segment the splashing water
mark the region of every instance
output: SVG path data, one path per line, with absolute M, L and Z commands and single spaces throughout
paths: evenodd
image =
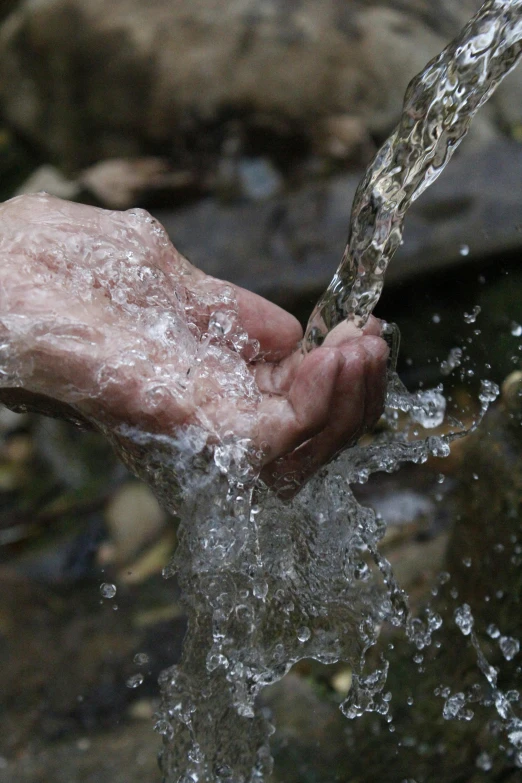
M 269 739 L 273 729 L 257 698 L 262 688 L 280 679 L 299 659 L 312 658 L 325 663 L 347 660 L 353 668 L 352 689 L 340 708 L 349 719 L 374 711 L 386 715 L 388 702 L 382 696 L 389 665 L 385 659 L 376 671 L 364 672 L 365 651 L 374 644 L 383 620 L 405 628 L 408 637 L 420 651 L 429 644 L 437 623 L 411 618 L 407 598 L 377 546 L 385 530 L 379 515 L 358 505 L 349 484 L 364 481 L 375 471 L 393 471 L 404 461 L 423 462 L 431 455 L 447 456 L 451 440 L 463 433 L 458 421 L 450 433 L 418 439 L 419 425 L 427 430 L 438 427 L 445 418 L 445 401 L 440 388 L 411 396 L 391 372 L 385 417 L 390 427 L 368 446 L 352 448 L 308 484 L 291 504 L 281 502 L 258 482 L 248 441 L 223 443 L 210 454 L 203 433 L 191 427 L 174 440 L 134 433 L 146 456 L 134 467 L 150 482 L 159 480 L 160 494 L 173 504 L 163 480 L 165 466 L 177 476 L 176 509 L 181 520 L 179 548 L 165 575 L 176 573 L 185 595 L 189 621 L 181 664 L 165 671 L 160 678 L 162 701 L 155 728 L 164 738 L 162 762 L 165 783 L 261 782 L 271 770 Z M 347 247 L 340 268 L 312 314 L 304 341 L 306 351 L 321 343 L 327 332 L 345 317 L 364 324 L 382 289 L 385 268 L 401 241 L 403 218 L 408 207 L 441 172 L 468 129 L 473 115 L 517 62 L 521 49 L 522 2 L 488 1 L 451 45 L 409 85 L 400 124 L 379 152 L 356 193 Z M 473 716 L 462 693 L 447 699 L 443 717 L 469 720 Z M 486 380 L 480 389 L 481 417 L 499 390 Z M 456 620 L 475 645 L 472 621 L 464 609 Z M 479 667 L 487 674 L 490 668 L 478 649 Z M 519 725 L 510 713 L 509 728 Z
M 424 621 L 410 617 L 407 597 L 378 547 L 385 526 L 378 514 L 357 504 L 349 485 L 365 482 L 374 471 L 393 471 L 406 461 L 422 463 L 431 455 L 448 456 L 451 441 L 463 433 L 462 423 L 453 420 L 443 436 L 436 430 L 445 420 L 445 401 L 440 387 L 412 396 L 391 372 L 384 429 L 368 446 L 354 446 L 314 478 L 290 504 L 282 502 L 259 481 L 258 458 L 251 440 L 221 436 L 211 445 L 204 421 L 180 429 L 174 435 L 156 434 L 122 425 L 109 427 L 97 422 L 130 468 L 153 487 L 165 506 L 180 517 L 179 546 L 164 576 L 176 575 L 184 595 L 189 624 L 180 664 L 163 671 L 160 680 L 162 698 L 154 726 L 163 739 L 162 766 L 165 783 L 260 783 L 271 771 L 269 740 L 273 728 L 257 697 L 264 687 L 281 679 L 295 662 L 308 657 L 326 663 L 346 660 L 353 670 L 352 688 L 340 708 L 351 719 L 370 711 L 386 715 L 388 702 L 382 694 L 389 665 L 385 659 L 374 672 L 365 670 L 365 652 L 375 643 L 383 621 L 403 628 L 418 651 L 427 646 L 441 619 L 432 614 Z M 307 350 L 320 343 L 329 329 L 348 316 L 360 325 L 367 319 L 382 287 L 385 268 L 401 239 L 403 217 L 409 204 L 438 176 L 467 130 L 475 112 L 514 65 L 522 48 L 517 42 L 522 32 L 522 0 L 509 3 L 489 0 L 456 40 L 409 85 L 401 122 L 370 167 L 356 195 L 347 249 L 340 269 L 312 315 L 305 340 Z M 153 413 L 175 396 L 181 400 L 198 390 L 198 377 L 209 371 L 222 392 L 237 403 L 237 417 L 254 417 L 257 390 L 243 353 L 249 337 L 238 328 L 237 307 L 232 292 L 218 300 L 205 290 L 208 326 L 199 333 L 187 327 L 193 303 L 176 290 L 162 266 L 167 239 L 143 212 L 133 211 L 134 225 L 122 224 L 122 242 L 132 238 L 132 265 L 121 263 L 120 248 L 94 247 L 105 265 L 97 286 L 105 290 L 109 277 L 118 282 L 120 298 L 106 306 L 123 309 L 132 316 L 128 354 L 108 353 L 118 370 L 144 366 L 144 377 L 150 378 L 148 402 Z M 140 245 L 144 225 L 155 236 L 157 265 L 153 267 Z M 20 382 L 19 357 L 14 354 L 0 368 L 12 386 Z M 475 426 L 499 391 L 492 382 L 483 381 L 480 395 L 481 411 Z M 497 712 L 503 711 L 517 744 L 519 725 L 505 706 L 503 692 L 496 690 Z M 462 717 L 467 709 L 458 694 L 447 708 L 445 717 Z M 86 339 L 55 325 L 51 340 Z M 4 321 L 27 337 L 32 327 L 6 315 Z M 153 363 L 138 327 L 145 329 L 157 352 Z M 87 297 L 93 289 L 92 279 L 75 281 Z M 127 681 L 130 688 L 139 687 L 144 676 L 139 671 Z M 104 582 L 101 596 L 112 599 L 117 588 Z M 493 675 L 478 648 L 479 666 L 488 678 Z M 40 340 L 50 334 L 38 324 Z M 71 280 L 83 270 L 68 269 Z M 95 324 L 87 334 L 98 340 Z M 514 643 L 503 645 L 514 656 Z M 64 263 L 58 247 L 55 262 Z M 149 306 L 137 306 L 139 295 Z M 180 374 L 180 353 L 186 365 Z

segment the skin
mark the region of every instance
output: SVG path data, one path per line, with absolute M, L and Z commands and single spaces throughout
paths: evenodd
M 0 205 L 0 254 L 0 400 L 14 408 L 22 406 L 93 426 L 117 429 L 122 423 L 155 433 L 169 434 L 188 424 L 200 424 L 208 433 L 209 441 L 216 442 L 231 435 L 249 439 L 260 454 L 264 478 L 285 495 L 293 494 L 306 479 L 374 424 L 381 413 L 385 394 L 387 346 L 380 336 L 380 323 L 373 317 L 362 331 L 345 322 L 329 334 L 323 346 L 306 355 L 298 348 L 303 329 L 294 317 L 256 294 L 208 276 L 188 263 L 173 247 L 162 228 L 143 211 L 111 212 L 39 194 L 15 198 Z M 231 327 L 228 334 L 208 337 L 210 325 L 217 312 Z M 174 312 L 176 321 L 158 336 L 158 330 Z M 209 341 L 221 351 L 218 358 L 208 348 Z

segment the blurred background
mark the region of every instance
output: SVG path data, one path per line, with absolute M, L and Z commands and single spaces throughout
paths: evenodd
M 0 198 L 39 191 L 112 209 L 145 207 L 162 221 L 177 248 L 203 270 L 261 293 L 296 314 L 303 323 L 333 274 L 344 249 L 352 197 L 366 165 L 397 122 L 407 82 L 447 44 L 481 3 L 475 0 L 2 0 L 0 7 Z M 176 543 L 175 520 L 167 518 L 148 489 L 127 474 L 102 439 L 60 422 L 0 409 L 0 783 L 157 783 L 157 737 L 151 730 L 159 671 L 179 658 L 185 620 L 175 584 L 160 575 Z M 473 417 L 479 380 L 505 381 L 503 401 L 484 438 L 457 445 L 449 459 L 375 478 L 360 491 L 361 497 L 380 511 L 390 525 L 383 547 L 418 610 L 445 585 L 448 559 L 461 586 L 449 585 L 444 606 L 449 612 L 459 594 L 484 599 L 481 573 L 495 573 L 493 617 L 504 616 L 503 637 L 516 639 L 518 616 L 518 545 L 521 488 L 520 429 L 513 431 L 517 375 L 522 366 L 522 69 L 509 76 L 474 121 L 472 130 L 446 171 L 408 212 L 403 246 L 389 268 L 385 292 L 375 314 L 398 323 L 403 334 L 399 373 L 410 389 L 443 382 L 451 404 L 464 420 Z M 375 715 L 356 730 L 338 714 L 337 705 L 349 687 L 351 673 L 343 667 L 322 667 L 304 662 L 267 696 L 277 722 L 275 780 L 304 783 L 396 781 L 518 780 L 519 771 L 483 730 L 491 716 L 447 736 L 439 702 L 432 715 L 408 713 L 399 741 Z M 445 552 L 464 538 L 454 519 L 467 520 L 464 558 L 474 562 L 459 578 L 463 558 Z M 509 554 L 509 567 L 490 558 L 495 545 Z M 514 691 L 520 675 L 515 661 L 505 678 Z M 496 481 L 474 479 L 477 464 Z M 433 692 L 433 673 L 417 686 Z M 484 538 L 493 525 L 502 540 Z M 459 673 L 469 670 L 464 648 Z M 418 726 L 430 723 L 429 738 Z M 368 756 L 355 751 L 368 743 Z

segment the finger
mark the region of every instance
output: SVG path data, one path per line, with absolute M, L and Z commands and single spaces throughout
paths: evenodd
M 388 349 L 383 340 L 370 335 L 351 345 L 345 346 L 342 351 L 344 360 L 331 401 L 330 416 L 323 430 L 291 453 L 279 459 L 265 468 L 263 477 L 283 497 L 291 497 L 308 478 L 343 449 L 361 435 L 364 430 L 373 425 L 381 414 L 385 395 L 386 364 Z
M 260 391 L 269 393 L 284 394 L 289 390 L 298 368 L 306 355 L 298 349 L 278 363 L 266 361 L 258 363 L 254 369 L 256 382 Z M 381 332 L 381 322 L 372 316 L 362 330 L 356 327 L 353 322 L 344 321 L 332 330 L 326 337 L 323 347 L 336 348 L 341 348 L 350 342 L 366 336 L 379 336 Z
M 342 322 L 326 335 L 323 345 L 332 347 L 341 345 L 348 340 L 368 335 L 380 336 L 382 328 L 381 322 L 372 315 L 362 329 L 357 327 L 353 321 L 346 320 Z
M 322 430 L 328 421 L 332 397 L 337 381 L 338 374 L 342 366 L 342 355 L 337 349 L 320 348 L 304 358 L 298 369 L 288 394 L 284 396 L 266 394 L 259 406 L 259 432 L 267 446 L 266 459 L 271 461 L 282 455 L 291 451 L 308 439 Z
M 303 335 L 302 329 L 297 319 L 283 309 L 260 296 L 238 286 L 234 286 L 239 312 L 240 322 L 250 338 L 259 342 L 262 355 L 268 361 L 277 361 L 293 352 L 296 348 Z

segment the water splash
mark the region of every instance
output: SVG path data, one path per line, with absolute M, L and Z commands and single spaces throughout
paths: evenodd
M 424 463 L 430 456 L 447 457 L 451 442 L 465 431 L 461 422 L 448 420 L 441 388 L 411 396 L 391 372 L 384 429 L 366 446 L 353 447 L 312 480 L 291 503 L 282 503 L 258 478 L 258 461 L 252 440 L 220 436 L 211 444 L 204 420 L 167 435 L 97 422 L 130 468 L 152 486 L 165 505 L 180 517 L 178 549 L 164 576 L 178 575 L 188 616 L 188 629 L 180 664 L 161 673 L 162 698 L 154 726 L 163 739 L 162 767 L 165 783 L 260 783 L 271 772 L 270 718 L 257 701 L 262 688 L 282 678 L 296 661 L 309 657 L 325 663 L 347 661 L 353 669 L 352 688 L 341 709 L 352 718 L 369 711 L 388 716 L 388 695 L 383 693 L 389 665 L 384 658 L 376 670 L 366 671 L 365 653 L 376 642 L 383 621 L 404 629 L 420 657 L 441 619 L 436 615 L 412 619 L 407 598 L 379 547 L 385 524 L 376 512 L 358 505 L 349 485 L 364 482 L 375 471 L 394 471 L 404 462 Z M 518 58 L 522 0 L 506 3 L 490 0 L 451 46 L 409 86 L 402 122 L 375 159 L 356 195 L 348 246 L 342 266 L 311 319 L 305 347 L 318 344 L 328 329 L 345 316 L 363 324 L 381 290 L 385 268 L 399 243 L 405 209 L 442 170 L 468 127 L 473 115 Z M 164 235 L 151 222 L 145 227 L 156 236 L 156 255 L 142 252 L 144 213 L 136 211 L 131 260 L 104 246 L 96 249 L 105 265 L 99 284 L 111 294 L 111 307 L 125 309 L 137 322 L 129 355 L 115 354 L 104 370 L 142 367 L 150 383 L 147 403 L 155 413 L 174 395 L 182 401 L 198 391 L 198 382 L 210 366 L 215 381 L 238 404 L 237 416 L 251 416 L 258 391 L 244 357 L 249 337 L 238 327 L 237 306 L 231 293 L 214 300 L 207 290 L 208 328 L 201 333 L 189 328 L 194 302 L 175 289 L 170 268 L 151 267 L 149 255 L 161 262 L 167 252 Z M 483 382 L 476 425 L 499 390 L 492 383 Z M 509 731 L 515 735 L 520 728 L 506 706 L 503 692 L 495 690 L 496 710 L 507 715 Z M 76 280 L 82 270 L 70 269 L 67 280 L 87 293 L 93 291 L 92 279 Z M 85 333 L 72 334 L 64 323 L 49 340 L 85 339 Z M 143 326 L 157 350 L 155 362 L 151 362 L 137 325 Z M 477 648 L 479 666 L 495 689 L 495 675 Z M 447 709 L 458 715 L 465 708 L 459 696 Z M 389 329 L 393 361 L 397 351 L 397 332 Z M 129 226 L 122 225 L 122 245 L 128 246 Z M 138 687 L 144 675 L 133 674 L 129 687 Z M 7 369 L 15 373 L 20 357 L 14 355 Z M 151 306 L 137 307 L 138 293 Z M 57 249 L 57 264 L 68 255 Z M 245 398 L 252 403 L 244 410 L 238 407 Z M 15 386 L 20 376 L 8 376 Z M 180 373 L 180 351 L 185 363 Z
M 386 715 L 389 700 L 382 695 L 388 670 L 387 660 L 373 672 L 364 671 L 365 651 L 374 644 L 383 620 L 402 627 L 419 650 L 430 643 L 438 618 L 423 622 L 410 616 L 407 597 L 395 580 L 390 564 L 377 548 L 385 527 L 377 514 L 356 504 L 349 483 L 364 482 L 374 470 L 394 471 L 403 461 L 424 462 L 430 455 L 447 456 L 451 441 L 465 430 L 457 420 L 449 432 L 422 437 L 421 430 L 436 430 L 445 418 L 445 402 L 441 388 L 411 396 L 391 372 L 386 417 L 389 428 L 365 448 L 355 447 L 315 478 L 291 504 L 283 504 L 255 479 L 247 443 L 217 451 L 203 472 L 198 466 L 206 446 L 197 431 L 187 432 L 175 443 L 169 443 L 170 463 L 183 478 L 177 498 L 181 525 L 179 550 L 167 574 L 176 573 L 186 596 L 189 625 L 181 664 L 162 673 L 162 702 L 155 729 L 165 738 L 162 765 L 166 783 L 232 781 L 239 783 L 262 781 L 271 769 L 269 738 L 273 729 L 256 699 L 261 689 L 281 678 L 298 659 L 313 658 L 328 664 L 343 659 L 353 667 L 352 688 L 341 709 L 351 719 L 369 710 Z M 488 1 L 459 37 L 410 84 L 400 125 L 374 160 L 356 194 L 347 248 L 340 268 L 311 317 L 305 339 L 305 350 L 321 343 L 328 331 L 347 316 L 360 325 L 366 321 L 382 289 L 384 272 L 402 237 L 402 223 L 407 207 L 439 175 L 467 131 L 474 114 L 516 62 L 521 50 L 522 2 L 505 3 Z M 465 694 L 448 695 L 444 717 L 472 718 Z M 481 387 L 481 417 L 499 390 L 486 380 Z M 463 610 L 456 620 L 474 640 L 472 621 Z M 392 328 L 390 336 L 394 355 L 399 347 Z M 152 456 L 156 447 L 149 441 L 144 453 Z M 149 479 L 155 470 L 153 465 L 144 470 Z

